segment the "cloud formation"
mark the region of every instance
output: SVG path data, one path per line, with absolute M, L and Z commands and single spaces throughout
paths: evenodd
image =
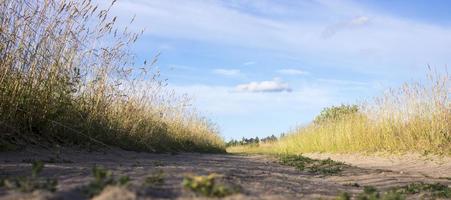
M 179 1 L 173 0 L 126 0 L 118 2 L 118 6 L 113 10 L 115 15 L 119 15 L 119 19 L 130 19 L 130 9 L 137 15 L 134 27 L 147 27 L 144 37 L 149 36 L 174 40 L 200 41 L 206 44 L 217 45 L 230 45 L 235 47 L 273 51 L 293 57 L 299 57 L 310 62 L 321 62 L 334 63 L 334 68 L 359 70 L 367 72 L 380 73 L 384 70 L 391 70 L 395 67 L 405 72 L 414 66 L 430 64 L 438 64 L 442 65 L 450 62 L 451 28 L 448 26 L 392 16 L 369 9 L 364 6 L 352 1 L 322 1 L 282 3 L 276 3 L 272 1 L 247 1 L 231 5 L 233 1 L 208 0 L 210 1 L 194 0 Z M 268 14 L 267 8 L 277 8 Z M 290 14 L 283 17 L 273 17 L 283 14 Z M 253 8 L 253 12 L 248 11 L 249 6 Z M 304 12 L 298 12 L 300 8 Z M 124 20 L 124 24 L 130 20 Z
M 277 79 L 269 80 L 271 81 L 252 82 L 245 84 L 241 84 L 236 86 L 235 90 L 239 92 L 282 92 L 286 91 L 287 92 L 291 92 L 292 90 L 288 84 L 283 82 L 276 78 Z
M 278 70 L 277 73 L 285 75 L 306 75 L 310 73 L 307 72 L 302 70 L 296 69 L 280 69 L 282 70 Z
M 237 69 L 215 69 L 214 68 L 213 73 L 216 74 L 224 76 L 237 76 L 241 75 L 241 71 Z

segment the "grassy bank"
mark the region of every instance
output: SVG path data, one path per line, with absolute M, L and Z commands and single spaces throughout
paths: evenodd
M 397 89 L 391 89 L 383 95 L 370 101 L 357 106 L 341 106 L 324 109 L 322 113 L 309 125 L 297 128 L 275 142 L 263 144 L 230 147 L 227 151 L 234 152 L 267 153 L 277 154 L 282 153 L 295 154 L 307 152 L 334 152 L 339 153 L 372 152 L 405 153 L 409 152 L 427 154 L 451 155 L 451 108 L 449 95 L 451 90 L 450 83 L 450 78 L 447 72 L 438 72 L 430 70 L 427 82 L 405 84 Z
M 167 83 L 161 79 L 158 70 L 154 66 L 155 58 L 137 63 L 136 59 L 130 51 L 130 47 L 136 42 L 142 32 L 138 33 L 130 32 L 128 28 L 119 29 L 116 25 L 117 18 L 110 15 L 110 9 L 115 4 L 98 6 L 89 1 L 59 0 L 28 1 L 22 0 L 5 0 L 0 3 L 0 148 L 5 150 L 30 144 L 41 145 L 65 144 L 74 145 L 108 145 L 128 149 L 158 152 L 163 151 L 191 151 L 220 152 L 224 151 L 223 141 L 212 123 L 198 115 L 193 108 L 189 107 L 189 98 L 176 95 L 166 87 Z

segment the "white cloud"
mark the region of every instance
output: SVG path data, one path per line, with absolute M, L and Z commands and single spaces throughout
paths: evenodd
M 241 84 L 236 86 L 236 91 L 241 92 L 282 92 L 286 91 L 287 92 L 291 92 L 292 90 L 288 84 L 280 81 L 280 80 L 276 78 L 276 79 L 270 81 L 252 82 L 245 84 Z
M 361 17 L 357 17 L 353 19 L 349 22 L 349 25 L 355 26 L 359 26 L 363 25 L 368 24 L 369 20 L 369 18 L 365 16 L 359 16 Z
M 257 63 L 254 61 L 250 61 L 243 63 L 244 66 L 253 65 Z
M 215 75 L 216 74 L 224 76 L 230 76 L 230 77 L 234 76 L 238 76 L 242 75 L 240 70 L 236 69 L 215 69 L 212 71 Z
M 325 38 L 329 38 L 336 34 L 338 32 L 343 30 L 355 28 L 368 24 L 370 20 L 369 19 L 368 17 L 364 16 L 358 16 L 360 17 L 351 18 L 353 19 L 347 21 L 338 23 L 330 26 L 327 26 L 322 33 L 322 37 Z
M 314 111 L 319 110 L 323 107 L 331 104 L 335 101 L 334 92 L 326 88 L 307 85 L 297 88 L 295 92 L 284 92 L 280 93 L 262 92 L 236 92 L 236 87 L 226 86 L 219 86 L 198 84 L 196 85 L 172 85 L 171 88 L 180 93 L 186 93 L 193 97 L 194 103 L 202 112 L 209 113 L 213 116 L 230 116 L 245 115 L 250 117 L 255 115 L 255 113 L 270 112 L 276 112 L 283 110 L 297 112 L 313 109 Z M 313 116 L 306 116 L 307 120 Z
M 296 69 L 283 69 L 276 71 L 280 74 L 289 75 L 306 75 L 310 73 L 307 72 L 302 70 Z

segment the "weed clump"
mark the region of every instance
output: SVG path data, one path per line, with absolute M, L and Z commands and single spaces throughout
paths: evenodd
M 100 193 L 107 186 L 126 186 L 130 179 L 128 176 L 122 176 L 117 179 L 116 179 L 111 171 L 104 169 L 106 168 L 94 166 L 92 170 L 94 180 L 89 183 L 88 185 L 83 188 L 84 193 L 90 197 L 92 197 Z
M 402 200 L 407 199 L 408 195 L 421 195 L 422 199 L 451 198 L 451 188 L 445 185 L 438 183 L 431 184 L 423 183 L 412 183 L 408 185 L 390 188 L 387 192 L 382 192 L 378 191 L 375 187 L 371 186 L 364 186 L 363 191 L 356 196 L 356 200 Z M 347 192 L 343 192 L 335 199 L 340 200 L 351 200 L 351 195 Z
M 35 191 L 36 190 L 44 190 L 52 192 L 55 192 L 57 184 L 58 184 L 56 179 L 51 179 L 49 178 L 45 179 L 41 177 L 39 177 L 39 175 L 42 171 L 44 167 L 44 163 L 41 161 L 36 161 L 32 163 L 31 176 L 25 177 L 20 177 L 12 179 L 4 178 L 6 179 L 1 180 L 1 182 L 0 186 L 5 187 L 5 188 L 15 190 L 26 193 Z
M 401 194 L 418 194 L 426 192 L 427 193 L 432 197 L 437 198 L 451 198 L 451 189 L 449 186 L 439 183 L 427 184 L 429 183 L 411 183 L 411 184 L 404 186 L 400 187 L 396 187 L 390 190 L 393 192 Z
M 342 171 L 347 165 L 341 162 L 334 161 L 330 159 L 323 160 L 313 159 L 299 155 L 281 155 L 279 158 L 280 164 L 296 167 L 298 170 L 313 173 L 315 174 L 328 175 L 336 174 Z
M 217 183 L 216 180 L 221 175 L 215 174 L 214 173 L 206 176 L 199 176 L 191 175 L 185 176 L 182 183 L 183 187 L 192 191 L 196 193 L 197 194 L 202 195 L 208 197 L 224 197 L 233 194 L 237 192 L 236 189 L 234 189 L 223 184 Z

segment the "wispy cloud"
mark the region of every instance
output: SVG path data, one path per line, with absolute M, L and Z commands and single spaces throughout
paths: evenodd
M 282 92 L 287 91 L 285 92 L 290 92 L 292 91 L 291 87 L 287 84 L 276 78 L 274 79 L 269 81 L 253 82 L 249 82 L 251 83 L 237 85 L 235 89 L 239 92 Z
M 256 62 L 254 61 L 248 61 L 242 64 L 245 66 L 247 66 L 256 64 Z
M 176 64 L 169 64 L 166 66 L 168 66 L 170 70 L 195 70 L 195 68 L 193 67 L 188 66 L 184 65 Z
M 290 69 L 282 69 L 277 71 L 277 73 L 285 75 L 308 75 L 309 73 L 309 72 L 297 69 L 292 69 L 288 68 Z
M 327 26 L 323 32 L 322 33 L 322 37 L 325 38 L 329 38 L 336 34 L 338 32 L 342 30 L 355 28 L 366 25 L 367 24 L 370 22 L 369 18 L 365 16 L 359 16 L 346 21 L 331 25 L 332 26 Z
M 332 85 L 348 85 L 363 86 L 367 86 L 371 84 L 367 82 L 357 81 L 349 80 L 331 79 L 317 78 L 319 79 L 315 79 L 320 82 L 325 83 Z
M 219 75 L 233 77 L 240 76 L 242 75 L 240 70 L 238 69 L 214 69 L 212 72 Z

